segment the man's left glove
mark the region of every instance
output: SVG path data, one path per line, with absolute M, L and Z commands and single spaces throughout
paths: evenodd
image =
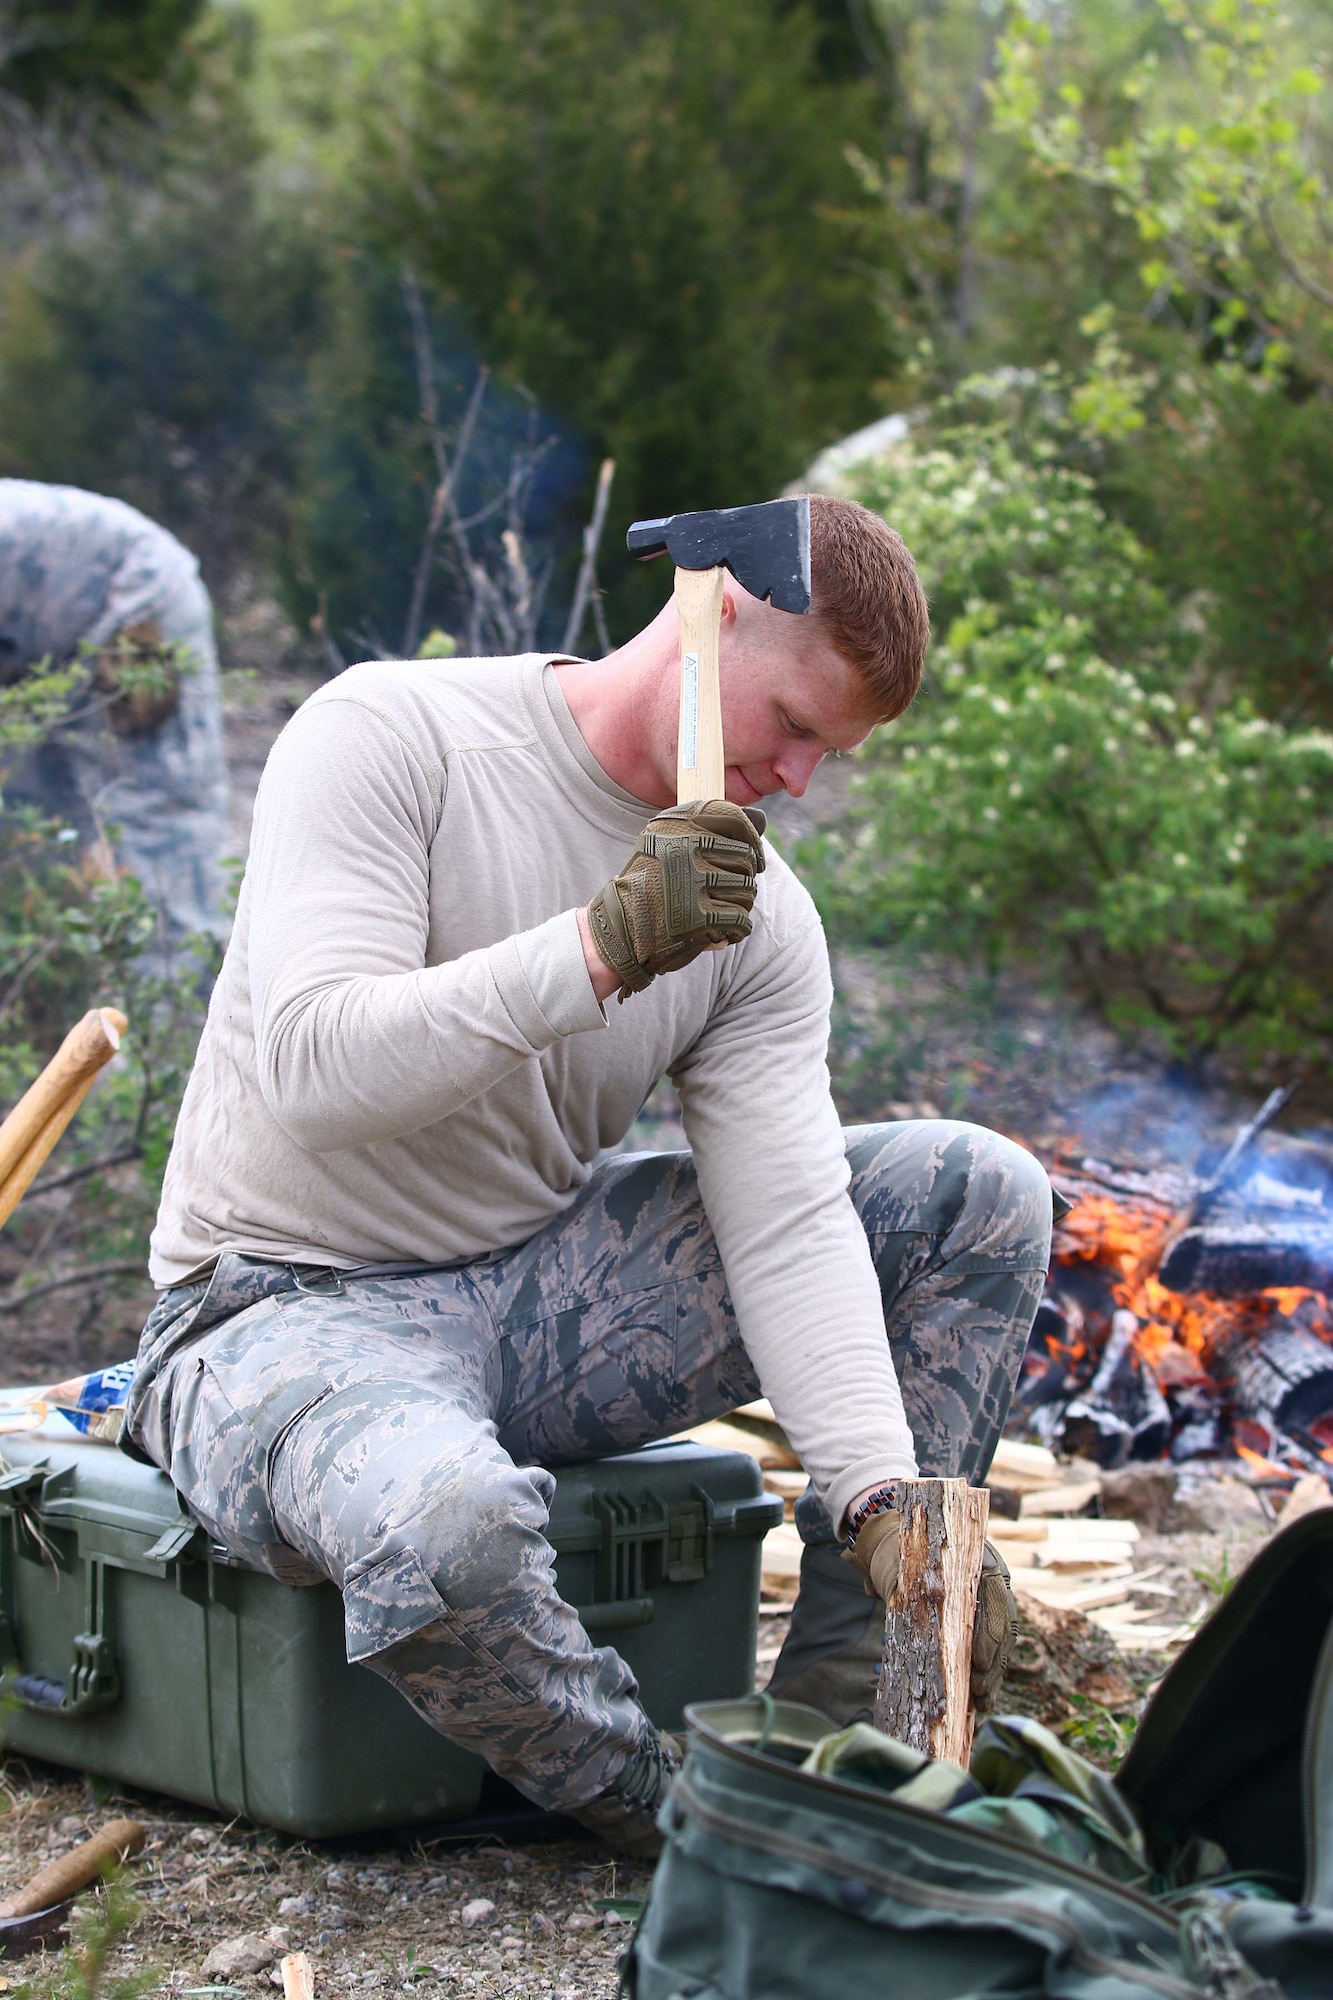
M 979 1713 L 988 1712 L 1000 1687 L 1017 1635 L 1017 1610 L 1006 1564 L 990 1541 L 985 1543 L 973 1632 L 970 1685 L 973 1704 Z M 898 1582 L 901 1514 L 891 1509 L 866 1519 L 851 1549 L 844 1551 L 844 1558 L 864 1571 L 867 1593 L 879 1597 L 887 1604 Z
M 985 1544 L 973 1634 L 970 1687 L 975 1709 L 984 1714 L 992 1708 L 1018 1637 L 1017 1608 L 1006 1563 L 989 1540 Z

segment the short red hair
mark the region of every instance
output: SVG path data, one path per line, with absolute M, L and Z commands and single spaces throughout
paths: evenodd
M 901 537 L 878 515 L 855 501 L 814 493 L 810 496 L 811 526 L 812 615 L 823 624 L 836 648 L 855 668 L 864 686 L 866 712 L 877 721 L 889 721 L 906 710 L 920 687 L 930 630 L 928 602 L 912 557 Z

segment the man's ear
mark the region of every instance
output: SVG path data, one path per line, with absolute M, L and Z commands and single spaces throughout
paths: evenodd
M 729 580 L 724 586 L 721 603 L 720 622 L 723 627 L 735 623 L 737 612 L 737 593 Z

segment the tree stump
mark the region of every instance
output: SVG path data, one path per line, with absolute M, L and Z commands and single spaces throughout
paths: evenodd
M 874 1716 L 875 1726 L 889 1736 L 931 1756 L 968 1764 L 974 1727 L 969 1685 L 972 1638 L 989 1505 L 988 1493 L 957 1479 L 901 1481 L 900 1573 L 894 1595 L 887 1608 L 885 1643 Z

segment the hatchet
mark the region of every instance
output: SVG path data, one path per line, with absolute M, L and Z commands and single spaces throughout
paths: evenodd
M 627 550 L 643 561 L 667 552 L 676 565 L 674 590 L 681 644 L 681 684 L 677 766 L 677 803 L 725 798 L 725 764 L 719 686 L 719 645 L 724 568 L 752 595 L 794 615 L 807 614 L 811 606 L 810 501 L 805 496 L 734 508 L 692 512 L 633 523 L 627 533 Z

